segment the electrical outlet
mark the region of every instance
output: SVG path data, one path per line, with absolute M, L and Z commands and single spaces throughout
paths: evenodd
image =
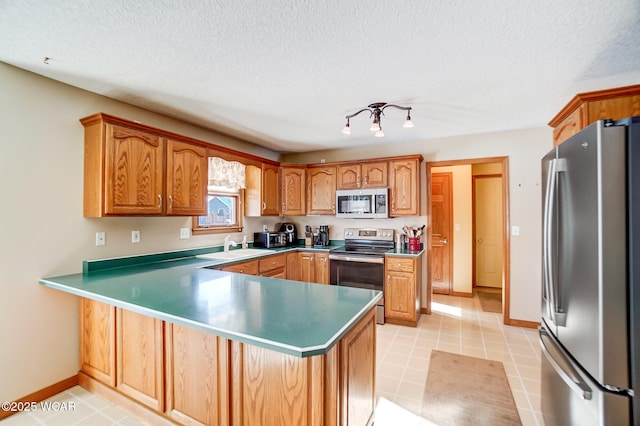
M 136 230 L 135 230 L 131 232 L 131 242 L 134 243 L 139 243 L 140 241 L 140 231 Z
M 96 240 L 96 246 L 102 246 L 106 245 L 106 233 L 104 232 L 97 232 L 95 236 Z
M 519 236 L 520 234 L 520 227 L 518 226 L 512 226 L 512 236 Z
M 190 228 L 180 228 L 180 239 L 189 239 L 190 237 Z

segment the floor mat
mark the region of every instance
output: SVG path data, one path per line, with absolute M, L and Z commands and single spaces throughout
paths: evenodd
M 422 405 L 422 417 L 440 426 L 453 425 L 457 426 L 470 425 L 522 425 L 519 416 L 503 365 L 500 361 L 488 360 L 441 351 L 433 350 L 431 356 L 428 375 Z

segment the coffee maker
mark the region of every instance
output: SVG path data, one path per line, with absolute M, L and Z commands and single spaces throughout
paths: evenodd
M 286 245 L 297 245 L 298 243 L 297 229 L 294 223 L 280 223 L 276 224 L 276 228 L 277 232 L 284 232 L 286 236 Z
M 320 225 L 320 226 L 316 236 L 314 233 L 315 240 L 314 241 L 314 246 L 325 247 L 329 245 L 329 226 L 327 225 Z

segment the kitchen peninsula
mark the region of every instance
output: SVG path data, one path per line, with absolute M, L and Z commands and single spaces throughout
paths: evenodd
M 374 308 L 381 295 L 378 291 L 323 285 L 233 273 L 211 269 L 220 266 L 220 262 L 187 257 L 166 261 L 99 270 L 39 280 L 42 285 L 80 296 L 80 384 L 87 388 L 158 422 L 162 420 L 193 424 L 228 425 L 366 425 L 374 410 L 376 334 Z

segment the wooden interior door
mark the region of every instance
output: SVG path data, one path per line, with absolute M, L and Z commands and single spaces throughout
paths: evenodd
M 452 294 L 451 281 L 452 272 L 451 241 L 451 234 L 452 212 L 451 197 L 452 173 L 449 172 L 445 173 L 433 173 L 431 179 L 432 237 L 432 247 L 431 272 L 432 292 L 447 295 Z
M 503 252 L 502 244 L 503 240 L 502 206 L 502 176 L 475 176 L 474 181 L 474 223 L 475 237 L 474 246 L 475 250 L 474 263 L 474 284 L 477 286 L 502 288 Z

